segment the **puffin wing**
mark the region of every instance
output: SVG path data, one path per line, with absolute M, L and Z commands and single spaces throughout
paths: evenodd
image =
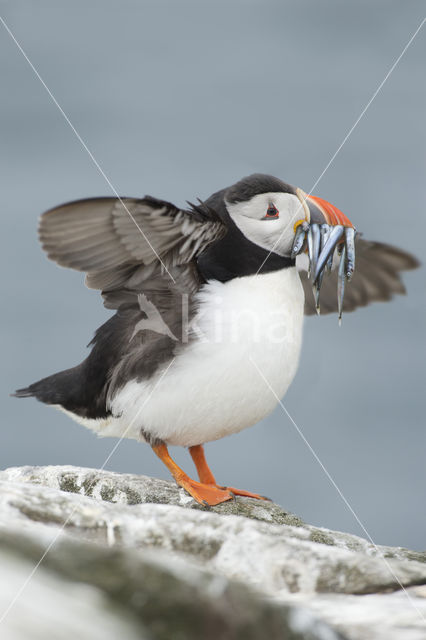
M 226 228 L 214 212 L 203 205 L 191 205 L 191 210 L 183 210 L 166 201 L 147 196 L 141 199 L 131 198 L 95 198 L 71 202 L 52 209 L 42 215 L 39 228 L 40 241 L 49 258 L 62 266 L 86 272 L 86 285 L 90 288 L 101 290 L 107 307 L 119 309 L 122 290 L 133 291 L 143 289 L 143 283 L 160 277 L 169 278 L 172 285 L 179 278 L 186 288 L 197 289 L 197 274 L 193 260 L 206 246 L 226 234 Z
M 356 266 L 351 281 L 346 284 L 343 311 L 348 312 L 376 301 L 388 301 L 396 294 L 405 294 L 405 287 L 401 278 L 401 271 L 410 270 L 419 266 L 418 260 L 408 253 L 390 245 L 368 241 L 358 236 L 355 241 L 356 245 Z M 321 314 L 333 313 L 338 311 L 337 289 L 338 285 L 338 267 L 340 259 L 335 251 L 332 272 L 324 274 L 320 294 L 320 306 Z M 308 277 L 308 260 L 306 255 L 302 254 L 297 258 L 296 262 L 305 292 L 305 315 L 312 315 L 316 313 L 311 281 Z

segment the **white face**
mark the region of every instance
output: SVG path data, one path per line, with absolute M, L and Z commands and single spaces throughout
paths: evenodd
M 279 192 L 257 194 L 250 200 L 233 204 L 225 203 L 231 218 L 240 230 L 249 240 L 267 250 L 272 251 L 282 256 L 290 256 L 295 233 L 294 225 L 299 221 L 305 220 L 305 211 L 301 201 L 296 195 Z

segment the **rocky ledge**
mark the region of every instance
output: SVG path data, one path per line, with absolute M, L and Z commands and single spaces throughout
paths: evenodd
M 277 505 L 242 498 L 208 509 L 199 505 L 173 483 L 146 477 L 70 467 L 21 467 L 0 471 L 0 560 L 3 574 L 0 583 L 0 620 L 2 636 L 11 640 L 35 640 L 50 637 L 60 640 L 126 639 L 153 640 L 338 640 L 423 640 L 426 636 L 426 554 L 393 547 L 377 547 L 356 536 L 310 526 Z

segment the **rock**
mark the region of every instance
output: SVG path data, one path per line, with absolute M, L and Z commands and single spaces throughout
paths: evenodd
M 8 545 L 8 538 L 0 533 L 0 561 L 1 569 L 0 592 L 0 611 L 1 637 L 8 640 L 45 640 L 50 637 L 59 640 L 68 640 L 72 638 L 80 640 L 92 640 L 97 637 L 106 640 L 115 640 L 120 637 L 130 640 L 149 640 L 144 631 L 138 620 L 126 610 L 111 609 L 109 601 L 100 590 L 91 586 L 64 580 L 42 566 L 32 573 L 37 560 L 41 557 L 44 550 L 41 545 L 36 546 L 32 540 L 14 536 L 13 544 Z M 27 557 L 28 547 L 37 552 L 37 559 Z M 23 552 L 19 553 L 17 539 L 22 544 Z
M 303 607 L 280 605 L 252 592 L 243 585 L 229 581 L 224 577 L 191 567 L 180 557 L 172 558 L 159 552 L 138 553 L 127 548 L 110 549 L 101 545 L 80 542 L 66 536 L 50 549 L 44 560 L 44 568 L 35 574 L 31 590 L 36 591 L 45 581 L 47 576 L 52 584 L 51 589 L 38 595 L 36 604 L 49 612 L 46 616 L 48 622 L 52 608 L 57 614 L 50 616 L 57 627 L 65 609 L 64 624 L 72 623 L 63 635 L 53 636 L 60 638 L 117 638 L 117 632 L 125 633 L 125 639 L 192 640 L 242 639 L 253 640 L 263 638 L 301 640 L 308 639 L 337 640 L 341 637 L 315 618 Z M 23 558 L 36 563 L 44 552 L 43 546 L 35 544 L 26 537 L 16 533 L 0 535 L 0 557 L 17 555 L 20 565 Z M 79 586 L 88 615 L 78 621 L 82 629 L 91 614 L 94 618 L 84 634 L 72 636 L 77 630 L 72 617 L 81 613 L 75 602 L 68 608 L 66 601 L 77 587 L 67 581 L 75 581 Z M 95 631 L 97 620 L 108 610 L 111 618 L 111 605 L 116 614 L 112 628 L 104 634 L 104 628 L 110 622 L 107 615 L 104 623 Z M 39 630 L 37 619 L 36 635 L 27 635 L 35 621 L 24 634 L 15 638 L 41 638 L 52 637 L 52 628 Z M 31 574 L 28 562 L 26 574 L 18 575 L 19 581 Z M 95 595 L 100 602 L 92 604 L 91 600 Z M 47 598 L 48 607 L 43 607 L 43 597 Z M 136 636 L 139 623 L 141 635 Z M 60 599 L 56 598 L 55 591 L 60 594 Z M 124 624 L 127 618 L 128 630 Z
M 174 483 L 138 476 L 70 467 L 21 467 L 0 472 L 1 495 L 0 500 L 0 554 L 15 558 L 18 577 L 40 559 L 46 546 L 50 550 L 4 621 L 14 621 L 14 612 L 29 602 L 30 590 L 54 588 L 62 595 L 84 583 L 86 613 L 93 609 L 92 621 L 100 618 L 106 602 L 114 604 L 114 623 L 129 627 L 122 635 L 156 639 L 265 638 L 333 639 L 342 636 L 359 640 L 425 639 L 426 633 L 426 553 L 376 546 L 359 537 L 310 526 L 273 503 L 242 498 L 208 509 L 199 505 Z M 78 598 L 63 598 L 58 606 L 78 605 Z M 83 637 L 69 627 L 60 638 Z M 64 611 L 64 621 L 78 617 L 71 608 Z M 18 578 L 7 581 L 12 598 Z M 13 638 L 39 638 L 41 635 L 9 635 Z M 117 637 L 119 631 L 102 633 L 102 638 Z M 8 572 L 14 576 L 14 564 L 9 561 Z M 1 600 L 6 607 L 3 588 Z

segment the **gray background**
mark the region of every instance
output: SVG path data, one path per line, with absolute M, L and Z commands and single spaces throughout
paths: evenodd
M 0 2 L 1 14 L 120 194 L 137 196 L 147 193 L 182 204 L 188 199 L 201 198 L 253 171 L 267 172 L 309 190 L 422 19 L 423 2 L 323 2 L 127 0 L 82 1 Z M 60 413 L 32 400 L 20 401 L 8 397 L 9 391 L 82 361 L 94 329 L 109 317 L 97 293 L 84 288 L 82 274 L 61 269 L 47 260 L 36 240 L 37 217 L 42 211 L 67 200 L 110 193 L 109 188 L 5 30 L 0 27 L 1 102 L 1 173 L 2 397 L 1 466 L 47 464 L 101 466 L 116 441 L 96 437 Z M 347 315 L 340 330 L 335 317 L 307 318 L 300 370 L 285 400 L 286 407 L 376 542 L 425 548 L 425 268 L 405 276 L 409 296 Z M 369 238 L 395 243 L 422 258 L 424 246 L 425 107 L 424 59 L 426 34 L 423 28 L 314 192 L 340 207 Z M 312 523 L 363 534 L 359 526 L 280 407 L 270 417 L 252 429 L 208 446 L 209 461 L 221 482 L 265 493 Z M 146 446 L 124 440 L 107 465 L 109 469 L 168 477 L 168 472 Z M 172 451 L 188 470 L 192 470 L 186 451 Z

